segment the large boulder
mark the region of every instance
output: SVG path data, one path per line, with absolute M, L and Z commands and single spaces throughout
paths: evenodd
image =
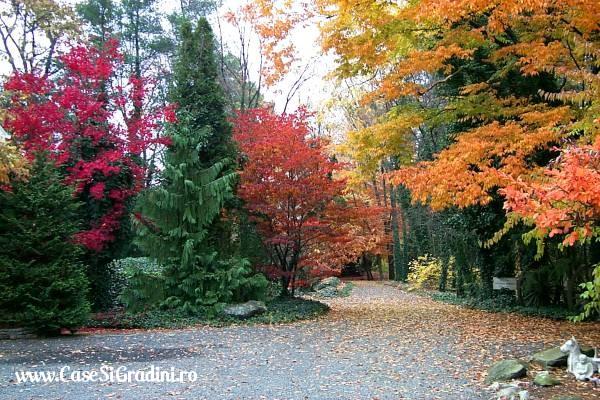
M 560 384 L 561 382 L 547 371 L 540 371 L 536 376 L 533 381 L 535 385 L 546 387 L 555 386 Z
M 534 354 L 531 361 L 545 368 L 554 367 L 563 367 L 567 365 L 568 353 L 564 353 L 560 351 L 560 347 L 554 347 L 539 352 Z M 594 356 L 594 349 L 588 346 L 582 346 L 581 349 L 582 353 L 590 356 Z
M 230 305 L 223 310 L 223 313 L 228 316 L 240 319 L 246 319 L 251 317 L 257 315 L 261 314 L 267 311 L 267 308 L 263 302 L 253 300 L 243 303 Z
M 503 360 L 496 363 L 488 370 L 488 374 L 485 381 L 488 384 L 495 382 L 507 381 L 525 376 L 527 372 L 527 364 L 520 360 L 514 359 L 507 360 Z
M 553 347 L 533 354 L 532 358 L 532 362 L 538 364 L 544 368 L 553 367 L 557 367 L 566 366 L 567 362 L 568 354 L 564 353 L 560 351 L 560 347 Z

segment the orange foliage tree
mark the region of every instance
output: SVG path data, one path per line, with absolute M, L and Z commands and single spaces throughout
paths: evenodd
M 545 171 L 545 179 L 532 183 L 517 181 L 502 190 L 506 198 L 505 208 L 509 211 L 531 223 L 537 228 L 534 232 L 537 239 L 542 239 L 547 236 L 564 235 L 563 244 L 571 246 L 578 242 L 600 236 L 600 228 L 597 224 L 600 219 L 600 138 L 597 138 L 593 145 L 579 146 L 572 146 L 564 150 L 557 161 Z
M 479 1 L 467 0 L 428 0 L 392 3 L 327 0 L 317 0 L 321 12 L 332 17 L 323 27 L 325 49 L 333 49 L 338 55 L 338 76 L 372 75 L 378 86 L 363 101 L 381 100 L 394 102 L 393 110 L 380 123 L 397 121 L 387 135 L 411 137 L 421 125 L 440 126 L 452 124 L 455 128 L 454 142 L 433 160 L 403 169 L 394 175 L 394 183 L 407 185 L 415 200 L 427 203 L 436 210 L 456 206 L 487 205 L 503 187 L 502 194 L 532 193 L 533 199 L 564 185 L 565 172 L 569 167 L 563 164 L 586 152 L 598 135 L 600 32 L 600 2 L 585 0 L 530 0 L 526 1 L 508 0 Z M 547 169 L 555 147 L 570 148 L 554 166 Z M 425 100 L 433 94 L 445 100 L 434 108 L 424 106 Z M 577 237 L 591 234 L 592 229 L 577 230 Z M 459 89 L 455 92 L 444 90 L 448 83 Z M 581 196 L 595 195 L 581 188 Z M 541 229 L 548 228 L 547 224 L 538 218 Z M 535 158 L 546 153 L 542 160 Z

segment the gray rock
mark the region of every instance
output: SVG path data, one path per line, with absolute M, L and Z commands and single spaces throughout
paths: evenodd
M 488 370 L 488 374 L 485 381 L 488 384 L 495 382 L 507 381 L 525 376 L 527 372 L 527 365 L 520 360 L 514 359 L 510 359 L 497 362 Z
M 559 396 L 555 396 L 550 400 L 584 400 L 584 399 L 578 396 L 569 396 L 557 395 Z
M 338 278 L 334 276 L 335 277 L 329 277 L 324 279 L 320 281 L 314 285 L 313 290 L 318 291 L 319 291 L 327 287 L 331 287 L 335 288 L 339 286 L 341 284 L 341 280 Z
M 563 367 L 567 365 L 568 354 L 560 351 L 560 347 L 554 347 L 539 352 L 534 354 L 531 361 L 545 368 L 554 367 Z M 586 346 L 582 346 L 581 350 L 583 354 L 590 356 L 594 356 L 594 349 L 590 347 Z
M 567 365 L 567 360 L 568 354 L 560 352 L 560 347 L 553 347 L 533 354 L 532 362 L 538 364 L 544 368 L 553 367 L 559 367 Z
M 26 329 L 22 328 L 9 328 L 7 329 L 0 329 L 0 340 L 6 339 L 13 340 L 21 339 L 36 338 L 37 336 L 30 331 Z
M 338 297 L 339 293 L 336 287 L 325 287 L 316 291 L 316 295 L 327 298 Z
M 247 302 L 238 304 L 231 305 L 227 307 L 223 310 L 223 313 L 228 316 L 240 319 L 246 319 L 251 317 L 257 315 L 261 314 L 267 311 L 267 308 L 263 302 L 251 300 Z
M 547 371 L 542 371 L 537 374 L 533 381 L 535 385 L 547 387 L 559 385 L 561 382 L 552 375 Z

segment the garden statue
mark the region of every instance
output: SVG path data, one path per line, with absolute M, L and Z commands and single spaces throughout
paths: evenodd
M 576 360 L 575 360 L 573 373 L 577 380 L 583 381 L 588 380 L 593 376 L 594 372 L 594 365 L 592 361 L 589 357 L 584 354 L 580 354 Z
M 564 353 L 569 353 L 567 361 L 567 372 L 574 374 L 575 367 L 575 363 L 578 358 L 581 354 L 580 347 L 576 340 L 574 336 L 568 340 L 560 347 L 560 351 Z
M 560 348 L 561 352 L 565 353 L 569 353 L 567 361 L 567 371 L 573 374 L 579 380 L 587 380 L 591 378 L 594 372 L 598 371 L 598 365 L 600 361 L 597 356 L 597 350 L 595 357 L 591 358 L 582 353 L 579 345 L 574 337 L 564 343 Z

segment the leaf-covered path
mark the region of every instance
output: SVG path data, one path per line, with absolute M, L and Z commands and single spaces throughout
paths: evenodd
M 597 339 L 597 325 L 579 325 L 575 333 L 571 324 L 500 314 L 489 314 L 434 302 L 380 283 L 359 282 L 350 297 L 330 300 L 331 312 L 318 320 L 280 326 L 243 326 L 223 328 L 197 328 L 185 330 L 88 335 L 66 338 L 38 340 L 0 341 L 0 398 L 5 399 L 296 399 L 428 399 L 488 399 L 489 395 L 481 390 L 480 375 L 494 359 L 513 355 L 523 357 L 548 343 L 555 344 L 573 332 L 588 340 Z M 66 364 L 73 370 L 99 369 L 102 364 L 125 366 L 130 370 L 146 369 L 153 365 L 162 369 L 195 370 L 199 377 L 195 383 L 133 383 L 129 384 L 87 383 L 15 384 L 14 372 L 28 367 L 40 370 L 58 370 Z

